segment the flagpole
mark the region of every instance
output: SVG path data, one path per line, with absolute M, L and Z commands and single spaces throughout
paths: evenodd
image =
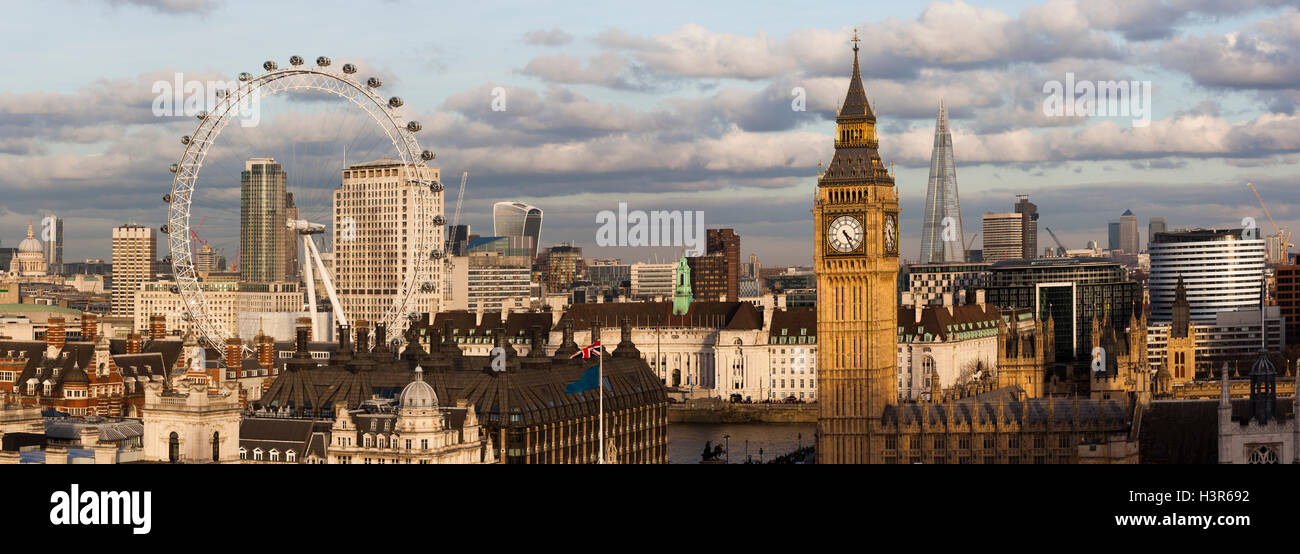
M 604 464 L 604 436 L 603 413 L 603 346 L 598 353 L 598 376 L 599 412 L 599 439 L 598 464 Z

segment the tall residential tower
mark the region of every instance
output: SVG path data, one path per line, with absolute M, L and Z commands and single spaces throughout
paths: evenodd
M 245 170 L 241 172 L 240 280 L 257 284 L 284 281 L 287 272 L 286 239 L 286 177 L 281 166 L 271 158 L 251 158 L 246 163 Z

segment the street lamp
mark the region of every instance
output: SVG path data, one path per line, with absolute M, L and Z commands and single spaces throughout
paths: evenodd
M 729 464 L 729 442 L 730 434 L 724 434 L 724 438 L 726 462 Z

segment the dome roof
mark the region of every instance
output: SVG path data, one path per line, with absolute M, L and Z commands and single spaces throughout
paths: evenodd
M 25 239 L 19 243 L 18 252 L 23 253 L 43 253 L 44 250 L 41 241 L 34 237 L 34 230 L 32 225 L 29 221 L 29 226 L 27 231 L 27 235 Z
M 422 367 L 416 366 L 413 380 L 402 390 L 399 399 L 399 409 L 431 409 L 437 407 L 437 398 L 432 386 L 424 381 Z
M 74 362 L 73 368 L 68 371 L 63 380 L 63 384 L 88 384 L 89 380 L 88 376 L 78 363 Z

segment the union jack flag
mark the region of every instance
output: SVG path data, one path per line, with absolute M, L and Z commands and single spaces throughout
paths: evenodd
M 602 347 L 600 341 L 596 341 L 596 342 L 586 347 L 581 348 L 579 351 L 570 356 L 570 358 L 589 358 L 599 356 L 602 352 Z

